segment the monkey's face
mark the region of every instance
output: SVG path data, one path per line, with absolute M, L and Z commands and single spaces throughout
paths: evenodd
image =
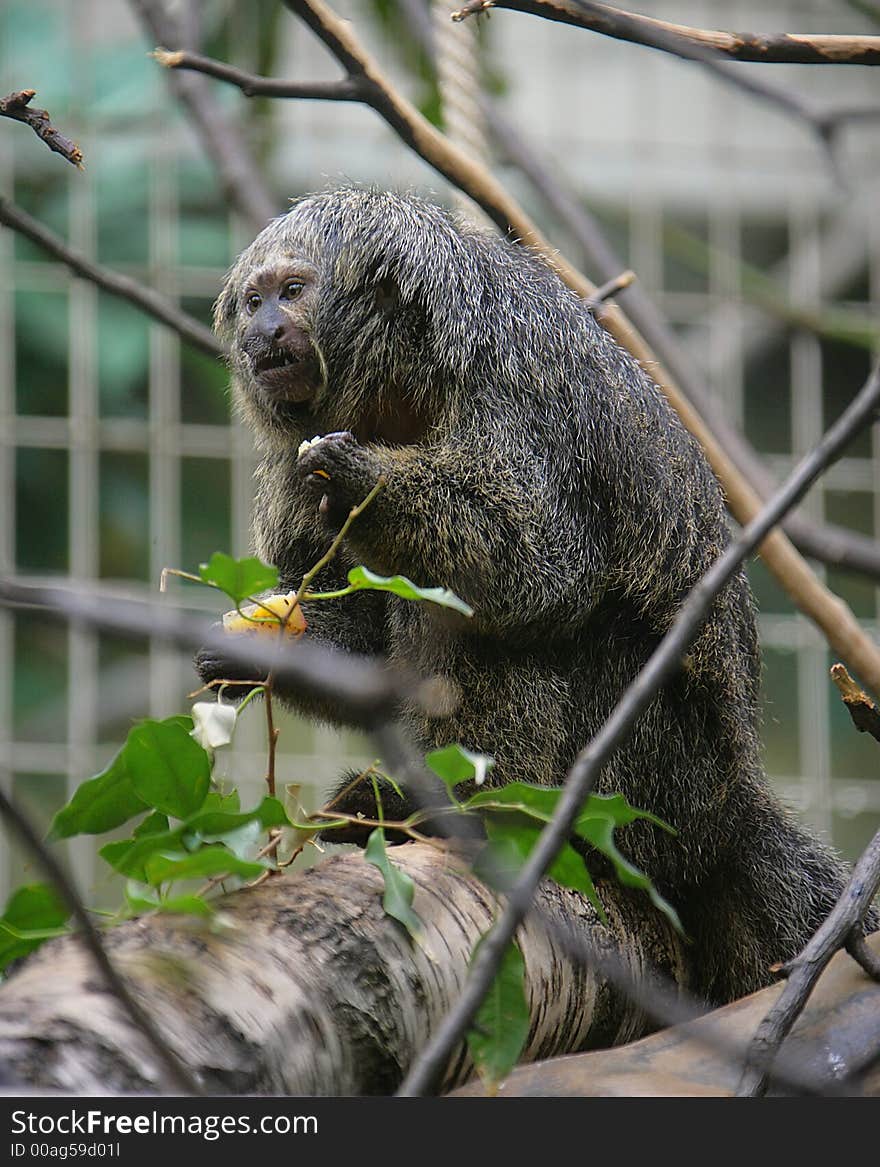
M 306 404 L 312 402 L 323 386 L 325 378 L 322 362 L 309 332 L 317 289 L 317 273 L 311 265 L 303 261 L 288 260 L 259 267 L 250 272 L 240 295 L 233 350 L 233 359 L 258 402 L 273 411 L 286 404 Z

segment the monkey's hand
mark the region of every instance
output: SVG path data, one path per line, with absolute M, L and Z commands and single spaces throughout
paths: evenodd
M 221 681 L 235 682 L 234 687 L 230 687 L 228 695 L 235 700 L 242 698 L 254 687 L 265 680 L 266 669 L 255 667 L 249 669 L 239 660 L 233 661 L 223 657 L 221 650 L 212 647 L 200 650 L 194 658 L 194 666 L 204 684 L 209 685 Z
M 353 507 L 363 500 L 376 484 L 381 471 L 378 459 L 370 449 L 359 444 L 349 431 L 331 433 L 302 443 L 298 453 L 297 473 L 304 488 L 318 500 L 320 513 L 330 527 L 339 530 Z
M 359 779 L 357 772 L 351 771 L 343 775 L 336 786 L 329 802 L 329 811 L 366 821 L 349 821 L 345 827 L 332 828 L 321 832 L 318 837 L 327 842 L 342 843 L 353 843 L 365 848 L 369 836 L 380 818 L 387 822 L 402 822 L 416 810 L 416 805 L 400 795 L 385 779 L 377 779 L 381 804 L 381 812 L 377 802 L 372 781 Z M 388 826 L 385 837 L 389 843 L 401 843 L 407 841 L 409 836 Z

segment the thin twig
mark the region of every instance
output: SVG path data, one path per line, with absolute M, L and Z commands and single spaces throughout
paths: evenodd
M 833 150 L 838 132 L 847 121 L 880 119 L 880 105 L 826 110 L 788 90 L 746 74 L 725 58 L 718 46 L 684 35 L 672 25 L 638 16 L 589 0 L 559 0 L 555 3 L 539 0 L 492 0 L 489 7 L 514 8 L 553 20 L 560 20 L 560 13 L 579 14 L 582 20 L 567 20 L 566 23 L 580 23 L 594 31 L 656 49 L 699 64 L 717 77 L 758 99 L 775 106 L 803 123 L 811 130 L 825 150 L 840 182 L 843 176 L 837 170 Z M 485 0 L 477 0 L 453 14 L 452 19 L 463 19 L 486 8 Z M 878 38 L 868 38 L 876 44 L 870 46 L 876 50 Z
M 635 282 L 636 274 L 631 270 L 625 270 L 602 285 L 588 298 L 584 301 L 585 305 L 593 314 L 598 316 L 605 301 L 615 296 Z
M 263 698 L 265 707 L 267 727 L 267 763 L 266 782 L 270 797 L 275 797 L 276 782 L 275 777 L 277 746 L 280 730 L 275 726 L 273 706 L 273 689 L 274 675 L 270 673 L 263 686 Z
M 259 96 L 289 99 L 343 101 L 367 101 L 367 89 L 355 76 L 333 82 L 292 82 L 263 77 L 191 51 L 157 48 L 151 55 L 163 66 L 170 70 L 188 70 L 203 74 L 236 86 L 247 97 Z
M 852 930 L 846 940 L 844 947 L 848 953 L 873 980 L 880 981 L 880 957 L 868 945 L 864 934 L 858 926 Z
M 53 126 L 48 111 L 29 106 L 36 92 L 32 88 L 12 93 L 0 100 L 0 116 L 19 121 L 29 126 L 46 145 L 80 170 L 84 169 L 82 152 L 75 142 L 64 135 Z
M 181 338 L 211 356 L 222 356 L 225 350 L 208 328 L 157 293 L 131 278 L 98 265 L 68 246 L 65 242 L 7 199 L 0 197 L 0 223 L 18 232 L 69 267 L 74 274 L 90 281 L 102 289 L 131 303 L 178 334 Z
M 50 850 L 45 847 L 29 820 L 0 787 L 0 812 L 10 825 L 36 861 L 45 871 L 72 914 L 79 928 L 77 935 L 89 951 L 109 990 L 123 1008 L 132 1024 L 146 1039 L 160 1063 L 162 1078 L 167 1089 L 193 1095 L 201 1095 L 203 1090 L 186 1065 L 168 1044 L 149 1015 L 133 997 L 125 982 L 111 961 L 89 916 L 72 882 Z
M 651 39 L 660 31 L 679 38 L 695 46 L 713 50 L 736 61 L 839 65 L 880 65 L 880 36 L 865 35 L 800 33 L 760 33 L 711 30 L 676 24 L 600 4 L 591 4 L 588 9 L 577 6 L 573 0 L 468 0 L 459 11 L 451 14 L 451 20 L 459 20 L 497 8 L 524 12 L 583 28 L 616 39 L 672 52 Z
M 873 953 L 868 952 L 868 962 L 864 962 L 864 951 L 853 938 L 880 886 L 880 831 L 878 831 L 855 866 L 845 889 L 833 910 L 802 951 L 781 970 L 788 978 L 782 992 L 757 1029 L 749 1049 L 744 1070 L 736 1092 L 738 1096 L 759 1097 L 765 1093 L 772 1064 L 780 1046 L 801 1013 L 820 975 L 839 948 L 845 945 L 872 976 L 876 975 L 877 963 Z
M 681 660 L 719 593 L 773 527 L 839 455 L 856 434 L 877 419 L 880 396 L 880 362 L 858 395 L 809 455 L 802 460 L 776 494 L 691 590 L 672 626 L 639 674 L 624 692 L 608 719 L 574 762 L 553 815 L 530 854 L 509 893 L 507 905 L 483 941 L 474 960 L 463 992 L 407 1075 L 399 1093 L 403 1095 L 422 1095 L 430 1090 L 467 1029 L 494 978 L 505 951 L 529 909 L 539 883 L 572 830 L 575 821 L 604 764 L 627 737 L 662 685 L 681 668 Z

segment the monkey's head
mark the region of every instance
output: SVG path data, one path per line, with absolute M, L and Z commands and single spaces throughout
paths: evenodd
M 270 421 L 286 418 L 292 411 L 309 409 L 326 385 L 326 372 L 319 349 L 311 338 L 319 274 L 316 265 L 292 249 L 286 252 L 258 247 L 262 236 L 250 247 L 251 261 L 245 266 L 240 259 L 217 305 L 217 329 L 231 341 L 231 363 L 237 386 L 244 399 L 240 404 Z
M 482 291 L 497 270 L 498 242 L 459 228 L 441 208 L 410 196 L 346 187 L 306 197 L 264 229 L 233 265 L 215 308 L 215 329 L 230 344 L 235 397 L 246 419 L 263 439 L 298 439 L 336 430 L 351 430 L 361 442 L 378 441 L 399 444 L 420 440 L 439 416 L 447 425 L 456 408 L 457 386 L 467 384 L 479 355 L 473 351 L 492 330 L 474 317 L 493 296 Z

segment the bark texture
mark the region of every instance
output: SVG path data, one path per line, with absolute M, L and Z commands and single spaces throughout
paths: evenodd
M 462 985 L 473 945 L 492 922 L 498 899 L 454 857 L 428 845 L 408 844 L 394 849 L 391 857 L 416 881 L 415 908 L 426 926 L 419 946 L 382 910 L 382 876 L 358 853 L 342 854 L 310 869 L 226 896 L 214 927 L 190 917 L 148 916 L 119 926 L 106 934 L 109 953 L 138 997 L 155 1016 L 168 1041 L 211 1093 L 278 1093 L 315 1096 L 392 1093 Z M 0 987 L 0 1060 L 10 1084 L 83 1093 L 159 1090 L 161 1081 L 155 1058 L 107 990 L 75 937 L 46 944 Z M 646 1017 L 609 984 L 565 955 L 558 928 L 573 928 L 600 946 L 616 948 L 635 975 L 650 968 L 686 984 L 685 951 L 647 900 L 612 885 L 598 885 L 609 919 L 605 927 L 581 896 L 548 883 L 519 939 L 526 963 L 532 1026 L 526 1057 L 531 1060 L 634 1040 L 650 1029 Z M 473 1074 L 468 1056 L 460 1049 L 447 1069 L 445 1090 L 464 1082 Z
M 746 1048 L 761 1021 L 782 990 L 780 983 L 744 998 L 691 1022 L 666 1029 L 620 1049 L 596 1051 L 517 1068 L 499 1089 L 499 1096 L 576 1096 L 580 1097 L 647 1096 L 730 1096 L 735 1093 L 742 1070 Z M 880 984 L 873 980 L 842 950 L 831 960 L 782 1049 L 790 1065 L 821 1088 L 822 1083 L 845 1085 L 852 1094 L 880 1095 Z M 463 1096 L 483 1094 L 483 1088 L 475 1082 L 455 1092 Z M 865 940 L 872 951 L 880 956 L 880 932 Z M 776 1085 L 769 1093 L 786 1093 L 786 1088 Z

